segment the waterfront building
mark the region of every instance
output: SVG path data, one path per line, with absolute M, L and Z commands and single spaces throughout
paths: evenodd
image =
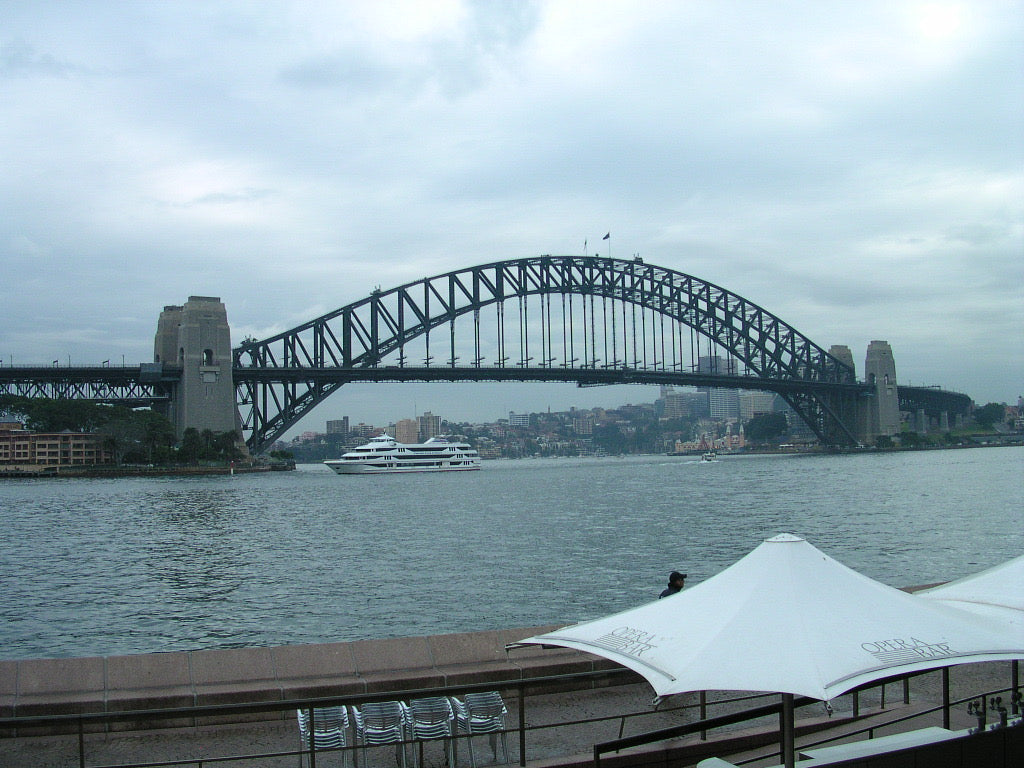
M 102 436 L 91 433 L 80 433 L 67 431 L 56 433 L 38 433 L 24 430 L 22 424 L 17 422 L 0 423 L 0 465 L 65 466 L 82 466 L 111 463 L 112 453 L 103 447 Z

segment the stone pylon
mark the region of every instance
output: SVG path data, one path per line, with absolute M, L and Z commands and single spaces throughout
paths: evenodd
M 893 437 L 900 432 L 900 416 L 895 361 L 888 341 L 872 340 L 868 346 L 864 370 L 865 382 L 873 386 L 873 395 L 862 402 L 860 424 L 861 441 L 867 445 L 872 445 L 879 436 Z
M 208 429 L 216 433 L 234 431 L 241 443 L 240 421 L 237 410 L 232 372 L 233 363 L 230 333 L 225 306 L 218 297 L 191 296 L 183 306 L 165 306 L 159 318 L 155 342 L 155 360 L 168 368 L 182 368 L 181 377 L 165 415 L 173 422 L 179 441 L 187 428 L 192 427 L 200 431 Z

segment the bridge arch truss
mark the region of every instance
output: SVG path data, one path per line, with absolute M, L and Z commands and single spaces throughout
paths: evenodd
M 853 370 L 761 306 L 694 276 L 641 261 L 579 256 L 538 256 L 463 268 L 373 294 L 283 333 L 261 340 L 248 339 L 233 351 L 238 399 L 251 448 L 261 451 L 345 382 L 395 380 L 556 380 L 586 383 L 623 381 L 692 384 L 704 376 L 732 376 L 733 388 L 777 390 L 825 443 L 848 444 L 856 441 L 849 421 L 850 399 L 863 388 L 857 385 Z M 722 360 L 726 371 L 709 370 Z
M 856 382 L 854 371 L 776 316 L 743 297 L 694 276 L 635 260 L 573 256 L 541 256 L 488 263 L 382 290 L 265 340 L 247 339 L 233 351 L 237 398 L 250 448 L 262 451 L 310 410 L 348 381 L 424 380 L 560 380 L 581 384 L 626 382 L 716 385 L 779 392 L 825 444 L 855 444 L 851 412 L 864 388 Z

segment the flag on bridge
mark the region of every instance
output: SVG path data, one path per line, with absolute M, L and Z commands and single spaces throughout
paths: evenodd
M 606 240 L 608 240 L 610 237 L 610 232 L 609 232 L 601 239 Z

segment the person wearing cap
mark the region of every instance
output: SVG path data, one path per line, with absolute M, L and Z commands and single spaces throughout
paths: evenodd
M 659 596 L 659 599 L 678 593 L 683 589 L 686 575 L 674 570 L 669 576 L 667 588 L 663 590 Z

